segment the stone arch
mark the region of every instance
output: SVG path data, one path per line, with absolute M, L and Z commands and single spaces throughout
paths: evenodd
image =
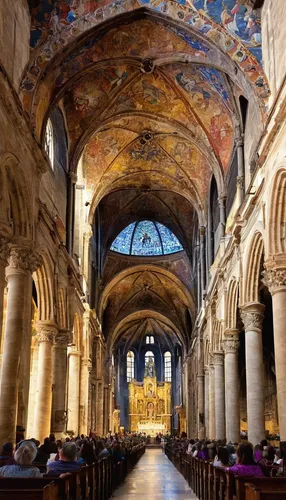
M 216 317 L 213 319 L 212 330 L 212 351 L 217 351 L 221 350 L 222 342 L 222 325 L 220 321 Z
M 152 318 L 161 322 L 174 332 L 182 346 L 183 358 L 186 354 L 186 350 L 185 341 L 180 331 L 174 323 L 170 319 L 158 312 L 151 310 L 141 310 L 131 314 L 127 316 L 118 323 L 112 333 L 108 339 L 107 344 L 107 356 L 111 356 L 113 346 L 118 338 L 122 329 L 126 323 L 140 319 L 145 317 Z
M 229 283 L 228 286 L 226 302 L 226 328 L 231 329 L 237 328 L 236 327 L 237 313 L 238 295 L 238 291 L 239 289 L 237 280 L 236 280 L 232 278 Z
M 195 320 L 195 315 L 196 309 L 195 300 L 192 294 L 177 276 L 170 271 L 158 266 L 157 265 L 135 265 L 124 270 L 115 275 L 106 285 L 102 294 L 99 307 L 99 319 L 101 320 L 103 316 L 104 311 L 108 297 L 111 292 L 119 283 L 122 280 L 131 274 L 136 273 L 149 271 L 157 273 L 162 275 L 170 280 L 177 286 L 180 288 L 188 300 L 191 317 L 193 324 Z
M 33 274 L 33 279 L 35 283 L 37 293 L 38 301 L 38 321 L 45 321 L 53 323 L 55 321 L 54 308 L 54 282 L 53 265 L 50 256 L 44 252 L 43 257 L 43 263 L 41 267 Z
M 268 215 L 269 219 L 268 224 L 269 232 L 267 240 L 268 242 L 268 252 L 269 256 L 282 254 L 286 254 L 286 168 L 280 168 L 272 180 L 272 190 L 269 205 L 269 213 Z
M 32 230 L 33 220 L 32 211 L 28 200 L 32 199 L 26 180 L 19 161 L 17 157 L 10 153 L 5 153 L 0 160 L 0 194 L 1 216 L 9 234 L 14 237 L 21 237 L 30 240 L 32 239 L 33 229 Z
M 246 266 L 244 284 L 244 304 L 252 302 L 259 302 L 259 280 L 261 273 L 262 262 L 264 251 L 264 241 L 261 232 L 256 232 L 250 244 L 250 249 L 248 257 L 246 261 Z
M 81 349 L 81 338 L 82 322 L 80 317 L 78 313 L 76 312 L 74 316 L 73 331 L 73 343 L 78 351 L 82 350 Z

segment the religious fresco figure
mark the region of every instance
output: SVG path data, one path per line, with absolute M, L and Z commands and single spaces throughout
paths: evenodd
M 147 405 L 147 414 L 148 418 L 152 418 L 154 414 L 154 404 L 151 402 L 150 401 Z

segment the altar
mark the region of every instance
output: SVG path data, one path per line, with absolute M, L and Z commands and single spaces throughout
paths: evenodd
M 164 434 L 171 430 L 171 382 L 157 382 L 156 376 L 152 376 L 146 375 L 142 383 L 132 380 L 129 384 L 129 425 L 131 432 L 141 432 L 154 438 L 159 432 Z

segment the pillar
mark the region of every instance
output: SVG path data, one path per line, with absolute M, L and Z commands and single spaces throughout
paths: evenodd
M 46 436 L 48 438 L 51 428 L 52 401 L 53 355 L 53 343 L 57 333 L 57 329 L 55 325 L 49 322 L 42 321 L 37 323 L 36 327 L 37 333 L 37 340 L 39 344 L 38 369 L 37 382 L 37 388 L 35 410 L 35 436 L 42 444 Z
M 265 438 L 265 406 L 264 383 L 263 355 L 262 336 L 262 328 L 264 316 L 264 305 L 257 303 L 249 303 L 241 308 L 241 316 L 244 324 L 245 334 L 246 364 L 246 379 L 247 401 L 248 439 L 254 446 Z
M 53 349 L 53 368 L 52 385 L 53 389 L 52 396 L 52 417 L 51 430 L 57 437 L 66 431 L 67 410 L 67 347 L 71 340 L 71 333 L 65 329 L 60 329 L 55 338 Z
M 8 252 L 7 240 L 1 237 L 0 240 L 0 344 L 1 346 L 2 332 L 3 320 L 4 298 L 4 292 L 6 285 L 5 273 L 5 269 L 8 264 L 9 250 Z
M 26 324 L 27 318 L 24 312 L 31 303 L 32 296 L 23 292 L 31 289 L 32 278 L 32 274 L 42 262 L 40 257 L 28 247 L 19 247 L 13 246 L 10 250 L 8 261 L 9 265 L 6 269 L 6 276 L 8 284 L 7 308 L 3 356 L 0 389 L 0 442 L 10 441 L 15 442 L 15 435 L 17 412 L 19 369 L 22 346 L 23 336 L 29 326 Z M 26 376 L 30 376 L 29 372 Z
M 73 431 L 76 436 L 78 435 L 79 427 L 79 398 L 80 376 L 80 353 L 77 349 L 75 345 L 69 348 L 68 360 L 69 358 L 68 383 L 68 406 L 67 410 L 68 414 L 68 425 L 67 427 L 68 431 Z
M 286 265 L 285 268 L 276 268 L 268 269 L 265 273 L 265 281 L 272 295 L 273 322 L 274 330 L 275 367 L 276 375 L 277 395 L 280 439 L 280 446 L 283 457 L 286 458 L 286 344 L 285 327 L 286 305 Z
M 226 426 L 226 438 L 227 442 L 238 443 L 240 440 L 240 422 L 239 387 L 238 356 L 239 345 L 238 330 L 234 329 L 225 331 L 225 339 L 223 344 L 225 355 L 225 404 Z
M 225 394 L 224 371 L 224 352 L 218 351 L 213 353 L 214 374 L 215 382 L 215 440 L 225 440 Z
M 237 186 L 237 195 L 239 206 L 242 204 L 244 197 L 244 143 L 242 135 L 241 137 L 237 138 L 236 142 L 237 146 L 237 157 L 238 167 Z
M 197 377 L 198 402 L 198 420 L 197 418 L 198 426 L 198 432 L 197 434 L 199 439 L 204 439 L 205 435 L 204 418 L 204 375 L 200 373 Z
M 211 439 L 215 439 L 215 387 L 214 370 L 214 366 L 211 362 L 209 369 L 209 438 Z
M 226 211 L 225 206 L 226 198 L 223 194 L 222 196 L 220 196 L 218 200 L 219 204 L 220 212 L 220 229 L 221 227 L 220 234 L 221 238 L 225 236 L 226 215 Z
M 77 180 L 77 175 L 73 172 L 69 172 L 67 180 L 67 204 L 66 223 L 67 245 L 67 249 L 70 254 L 74 253 L 73 252 L 73 246 L 74 226 L 74 222 L 75 200 L 75 187 Z
M 80 411 L 79 434 L 83 434 L 86 435 L 89 431 L 90 426 L 89 417 L 89 399 L 90 395 L 89 386 L 89 374 L 92 367 L 91 359 L 87 358 L 82 358 L 80 365 L 80 402 L 79 400 Z
M 205 263 L 206 265 L 205 256 L 205 227 L 201 226 L 200 229 L 200 252 L 201 272 L 201 303 L 203 303 L 204 295 L 206 287 L 206 274 Z
M 208 438 L 209 436 L 209 368 L 205 366 L 204 373 L 204 413 L 205 433 L 205 437 Z

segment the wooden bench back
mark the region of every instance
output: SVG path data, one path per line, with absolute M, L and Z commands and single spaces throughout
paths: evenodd
M 245 483 L 245 499 L 248 500 L 285 500 L 286 498 L 286 493 L 285 489 L 281 491 L 277 491 L 277 489 L 269 490 L 265 490 L 263 486 L 259 487 L 253 484 L 249 483 Z
M 0 499 L 3 500 L 20 500 L 18 499 L 25 500 L 58 500 L 58 485 L 52 482 L 42 488 L 36 489 L 38 488 L 28 489 L 29 488 L 23 489 L 19 484 L 19 488 L 11 488 L 7 489 L 3 488 L 0 489 Z

